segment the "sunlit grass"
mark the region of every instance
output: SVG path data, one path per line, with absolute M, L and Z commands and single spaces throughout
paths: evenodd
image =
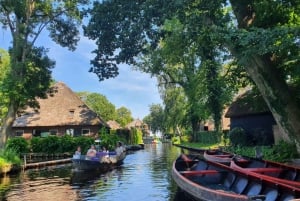
M 198 143 L 199 142 L 195 143 L 191 142 L 192 143 L 188 142 L 182 142 L 181 145 L 190 147 L 194 148 L 205 149 L 214 149 L 219 148 L 220 144 L 218 143 L 214 144 L 210 144 Z

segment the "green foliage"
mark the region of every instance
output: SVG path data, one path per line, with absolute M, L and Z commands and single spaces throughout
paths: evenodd
M 116 109 L 114 105 L 103 95 L 96 93 L 80 92 L 77 94 L 79 94 L 84 102 L 95 112 L 105 121 L 114 120 L 116 119 Z
M 165 131 L 164 124 L 164 111 L 163 107 L 159 104 L 153 104 L 151 105 L 150 106 L 150 114 L 143 119 L 143 123 L 144 121 L 149 127 L 153 133 L 156 133 L 158 131 Z
M 136 128 L 131 128 L 130 133 L 130 138 L 128 143 L 131 144 L 139 144 L 143 143 L 143 134 L 141 130 Z
M 74 140 L 76 138 L 74 138 L 69 135 L 66 135 L 58 137 L 57 141 L 59 149 L 56 151 L 59 153 L 69 152 L 73 150 L 76 150 L 76 146 Z
M 122 139 L 121 139 L 115 134 L 113 134 L 107 133 L 105 129 L 101 129 L 100 134 L 101 146 L 105 146 L 106 148 L 106 149 L 110 150 L 114 150 L 118 141 L 122 141 Z
M 261 150 L 263 155 L 263 159 L 280 162 L 287 162 L 291 160 L 291 159 L 298 158 L 299 156 L 295 144 L 288 143 L 283 141 L 282 141 L 277 144 L 271 147 L 272 146 L 258 146 Z M 238 146 L 232 147 L 234 146 L 229 146 L 224 148 L 226 151 L 240 155 L 252 157 L 256 157 L 255 149 L 257 148 L 258 147 L 249 146 Z
M 246 133 L 243 128 L 237 127 L 233 128 L 233 129 L 229 131 L 229 137 L 230 141 L 233 146 L 239 146 L 237 145 L 243 146 L 247 146 L 248 140 L 247 134 Z
M 51 82 L 51 70 L 55 64 L 47 55 L 47 49 L 43 47 L 36 47 L 35 43 L 44 29 L 47 29 L 50 37 L 53 41 L 63 47 L 67 47 L 71 50 L 75 50 L 75 46 L 79 40 L 79 32 L 78 28 L 80 24 L 84 14 L 81 9 L 90 2 L 87 0 L 61 1 L 57 0 L 49 1 L 35 1 L 19 0 L 17 1 L 0 1 L 0 23 L 4 29 L 8 29 L 11 33 L 12 39 L 9 52 L 10 56 L 10 67 L 5 79 L 1 81 L 0 96 L 4 95 L 7 99 L 9 111 L 5 115 L 1 132 L 0 146 L 3 147 L 10 134 L 10 129 L 17 112 L 27 106 L 31 106 L 38 107 L 36 98 L 45 98 Z
M 8 71 L 9 73 L 10 65 L 10 57 L 8 52 L 0 48 L 0 86 L 3 86 L 4 84 L 5 76 L 6 78 Z M 3 119 L 4 115 L 7 113 L 8 109 L 8 104 L 9 100 L 5 93 L 4 94 L 2 90 L 0 90 L 0 119 Z
M 73 142 L 74 147 L 70 150 L 64 150 L 67 152 L 75 152 L 76 148 L 76 147 L 80 146 L 82 151 L 82 153 L 86 153 L 88 149 L 89 149 L 91 145 L 95 143 L 93 138 L 81 136 L 79 137 L 77 137 L 73 138 L 73 140 L 74 144 Z
M 22 162 L 19 156 L 21 155 L 13 149 L 5 148 L 7 149 L 1 149 L 0 152 L 0 158 L 2 158 L 8 163 L 17 165 L 21 165 Z
M 197 142 L 200 142 L 206 144 L 213 144 L 220 143 L 221 141 L 222 133 L 215 131 L 209 131 L 205 132 L 201 131 L 203 132 L 198 132 L 196 136 L 197 136 Z
M 181 143 L 180 138 L 179 136 L 174 136 L 176 137 L 172 137 L 171 142 L 172 140 L 172 144 L 180 144 Z
M 294 143 L 290 143 L 282 141 L 279 142 L 279 143 L 273 146 L 273 151 L 269 156 L 270 159 L 275 161 L 286 162 L 291 159 L 298 158 L 299 156 L 296 145 Z
M 272 111 L 280 127 L 289 133 L 292 138 L 299 142 L 299 127 L 295 126 L 300 121 L 299 106 L 294 98 L 300 97 L 299 92 L 295 95 L 287 89 L 287 85 L 293 84 L 298 89 L 300 85 L 299 56 L 299 47 L 300 1 L 254 1 L 234 0 L 226 1 L 222 0 L 180 1 L 176 0 L 164 1 L 157 1 L 153 0 L 136 2 L 118 0 L 114 1 L 103 1 L 96 3 L 94 8 L 90 9 L 91 17 L 89 23 L 84 29 L 86 36 L 97 42 L 96 56 L 92 61 L 91 71 L 98 75 L 100 81 L 118 75 L 118 63 L 137 65 L 141 60 L 145 65 L 142 70 L 158 77 L 160 86 L 173 84 L 181 86 L 189 100 L 186 110 L 192 122 L 194 131 L 197 126 L 196 122 L 200 121 L 209 108 L 209 116 L 213 117 L 218 127 L 220 116 L 221 106 L 231 97 L 231 91 L 236 91 L 237 87 L 244 86 L 249 83 L 249 77 L 258 87 Z M 218 76 L 220 65 L 229 61 L 233 63 L 229 65 L 231 69 L 225 73 L 223 78 Z M 287 118 L 285 107 L 294 108 L 290 113 L 295 113 Z M 198 73 L 206 66 L 206 72 Z M 239 73 L 242 72 L 242 81 Z M 226 79 L 227 74 L 230 79 Z
M 87 151 L 90 146 L 95 143 L 93 138 L 80 136 L 82 137 L 71 137 L 67 135 L 63 135 L 65 136 L 50 136 L 43 138 L 38 137 L 34 137 L 30 140 L 30 144 L 32 152 L 37 153 L 46 153 L 50 154 L 55 153 L 64 153 L 66 152 L 71 153 L 75 152 L 77 146 L 81 146 L 82 150 L 83 153 Z
M 27 140 L 21 137 L 17 137 L 15 138 L 11 138 L 7 141 L 6 148 L 7 149 L 14 150 L 20 155 L 22 153 L 27 153 L 29 150 L 29 145 Z
M 121 107 L 116 110 L 117 116 L 117 117 L 116 121 L 123 127 L 125 126 L 133 120 L 132 116 L 131 115 L 131 111 L 125 107 Z

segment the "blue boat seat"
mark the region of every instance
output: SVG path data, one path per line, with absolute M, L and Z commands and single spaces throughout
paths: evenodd
M 259 195 L 262 189 L 262 184 L 257 181 L 251 181 L 246 188 L 244 192 L 246 195 L 250 196 Z
M 278 196 L 278 192 L 277 189 L 270 188 L 266 188 L 263 192 L 262 194 L 265 195 L 265 201 L 276 201 Z
M 230 172 L 229 172 L 226 176 L 223 183 L 224 187 L 225 187 L 229 189 L 230 189 L 235 180 L 236 177 L 235 174 L 234 174 Z
M 234 182 L 231 187 L 231 190 L 236 193 L 241 194 L 244 190 L 246 187 L 248 183 L 248 179 L 246 177 L 238 176 L 237 176 L 236 180 Z
M 279 201 L 289 201 L 295 199 L 295 196 L 290 194 L 284 194 L 280 196 Z
M 206 170 L 208 166 L 206 162 L 200 160 L 200 161 L 195 164 L 195 165 L 190 168 L 193 170 Z

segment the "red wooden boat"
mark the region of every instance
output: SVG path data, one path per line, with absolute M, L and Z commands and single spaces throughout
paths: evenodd
M 189 156 L 183 155 L 177 158 L 173 164 L 172 175 L 173 179 L 182 190 L 197 200 L 206 201 L 248 201 L 252 200 L 285 201 L 300 198 L 300 188 L 280 183 L 275 183 L 271 180 L 267 178 L 262 178 L 252 174 L 248 175 L 243 171 L 233 169 L 228 166 L 223 164 L 205 160 L 198 158 L 191 160 Z
M 282 183 L 293 186 L 296 186 L 300 188 L 300 168 L 280 163 L 265 160 L 251 159 L 249 160 L 232 160 L 229 167 L 245 172 L 246 174 L 250 174 L 259 176 L 263 178 L 269 178 L 273 180 L 274 182 L 278 183 Z
M 281 163 L 265 160 L 259 159 L 243 156 L 238 156 L 226 152 L 218 151 L 206 151 L 204 154 L 204 158 L 207 160 L 216 162 L 228 165 L 233 169 L 237 169 L 246 173 L 247 174 L 254 174 L 258 176 L 271 179 L 275 182 L 280 183 L 284 183 L 288 185 L 297 186 L 300 188 L 300 168 L 288 165 Z

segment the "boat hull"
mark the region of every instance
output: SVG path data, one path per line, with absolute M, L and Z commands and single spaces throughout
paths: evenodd
M 73 167 L 78 170 L 98 170 L 107 171 L 114 168 L 114 167 L 122 165 L 124 160 L 126 156 L 126 153 L 124 152 L 118 157 L 113 160 L 108 160 L 100 162 L 101 159 L 86 159 L 86 157 L 84 156 L 79 157 L 81 158 L 73 158 L 72 161 Z
M 197 200 L 214 201 L 235 201 L 258 200 L 272 200 L 280 201 L 291 200 L 296 198 L 300 198 L 300 190 L 283 184 L 278 184 L 274 183 L 270 180 L 261 179 L 252 175 L 247 175 L 237 170 L 233 170 L 229 167 L 225 165 L 200 159 L 187 162 L 180 157 L 173 163 L 172 176 L 178 187 L 193 197 Z

